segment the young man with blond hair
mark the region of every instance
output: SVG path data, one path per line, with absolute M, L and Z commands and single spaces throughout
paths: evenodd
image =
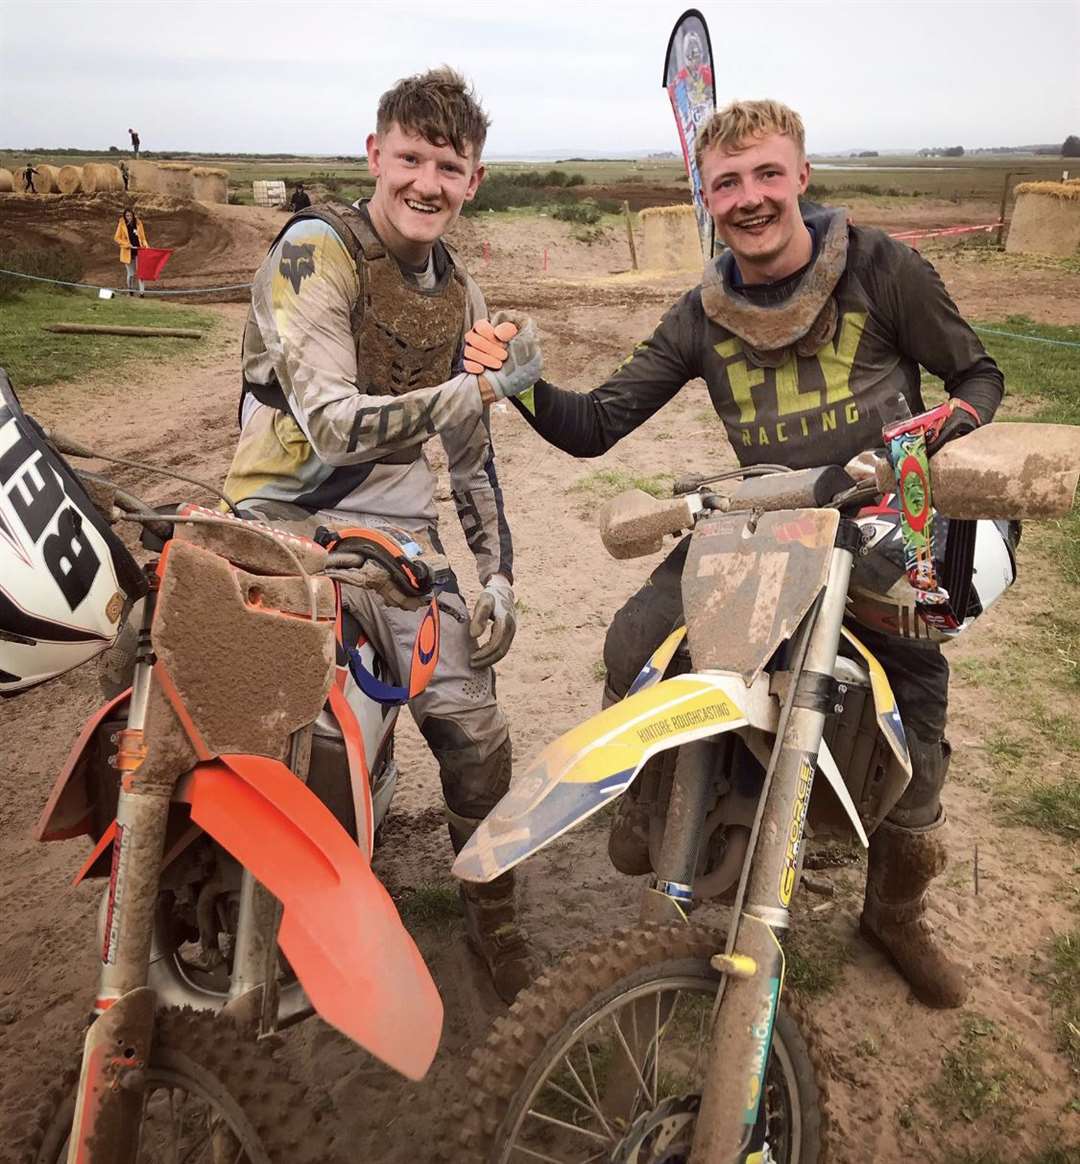
M 447 67 L 402 80 L 380 99 L 375 132 L 367 137 L 367 157 L 376 185 L 372 199 L 349 206 L 327 203 L 301 209 L 282 230 L 256 275 L 243 340 L 242 432 L 224 490 L 233 501 L 273 522 L 306 521 L 335 528 L 391 524 L 408 530 L 424 547 L 439 553 L 434 475 L 423 446 L 437 432 L 446 451 L 453 498 L 484 589 L 470 616 L 453 576 L 437 600 L 442 613 L 440 660 L 431 682 L 409 706 L 439 765 L 451 839 L 456 852 L 510 785 L 511 743 L 505 717 L 496 700 L 493 665 L 508 652 L 515 629 L 512 546 L 494 463 L 486 405 L 529 387 L 540 373 L 539 349 L 530 325 L 509 341 L 512 360 L 504 369 L 479 377 L 462 371 L 462 338 L 473 321 L 487 315 L 483 296 L 443 238 L 483 180 L 482 152 L 489 120 L 464 79 Z M 467 932 L 502 997 L 509 1001 L 532 974 L 531 956 L 515 918 L 513 879 L 508 875 L 487 886 L 463 889 Z M 342 596 L 401 681 L 406 681 L 421 612 L 391 607 L 360 587 L 347 586 Z
M 654 332 L 604 384 L 586 393 L 563 391 L 542 380 L 514 403 L 546 440 L 577 457 L 599 456 L 653 415 L 689 381 L 701 376 L 741 464 L 778 463 L 795 468 L 847 463 L 865 451 L 880 448 L 883 420 L 893 420 L 898 396 L 914 414 L 923 411 L 919 366 L 942 378 L 955 408 L 940 437 L 947 440 L 990 420 L 1003 396 L 1003 376 L 959 313 L 933 268 L 918 253 L 875 229 L 852 226 L 843 210 L 799 207 L 809 181 L 802 120 L 777 101 L 736 102 L 712 117 L 697 140 L 697 158 L 707 207 L 727 252 L 706 264 L 702 282 L 671 307 Z M 949 757 L 945 729 L 948 668 L 936 643 L 858 629 L 889 673 L 905 725 L 914 769 L 909 788 L 872 839 L 862 931 L 887 950 L 922 1001 L 934 1007 L 958 1007 L 968 994 L 964 973 L 934 938 L 925 919 L 925 889 L 945 867 L 940 796 Z M 622 698 L 644 662 L 683 615 L 680 585 L 688 538 L 680 544 L 614 618 L 605 643 L 608 700 Z M 624 797 L 613 823 L 610 851 L 617 866 L 628 874 L 649 872 L 646 811 L 631 797 Z M 501 347 L 482 323 L 467 338 L 466 354 L 487 366 L 499 367 Z

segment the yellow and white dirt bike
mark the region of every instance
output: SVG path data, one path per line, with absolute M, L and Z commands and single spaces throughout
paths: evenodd
M 655 652 L 626 697 L 549 745 L 491 813 L 454 865 L 459 878 L 486 882 L 509 869 L 626 791 L 652 756 L 638 796 L 653 805 L 651 863 L 655 876 L 643 893 L 642 924 L 572 952 L 523 993 L 473 1056 L 467 1101 L 454 1117 L 455 1158 L 507 1164 L 543 1161 L 552 1164 L 814 1164 L 823 1158 L 822 1096 L 804 1035 L 781 1000 L 785 970 L 784 943 L 806 835 L 858 837 L 863 846 L 903 793 L 912 771 L 904 731 L 884 669 L 845 623 L 845 614 L 869 602 L 870 620 L 912 612 L 914 594 L 901 566 L 895 588 L 877 599 L 860 592 L 852 567 L 883 536 L 899 538 L 898 515 L 879 502 L 885 481 L 855 484 L 842 469 L 748 474 L 726 497 L 709 488 L 718 478 L 668 502 L 634 492 L 613 500 L 602 516 L 603 541 L 616 558 L 656 553 L 665 535 L 692 530 L 681 587 L 686 622 Z M 1071 507 L 1080 468 L 1078 431 L 1064 426 L 997 423 L 947 444 L 932 459 L 932 497 L 938 514 L 961 521 L 974 547 L 975 593 L 958 621 L 960 625 L 1012 582 L 1014 562 L 1000 528 L 1012 519 L 1060 516 Z M 734 898 L 726 935 L 687 920 L 693 900 Z M 916 527 L 928 509 L 925 444 L 919 473 L 901 481 L 900 494 Z M 925 635 L 942 613 L 928 608 L 919 621 Z

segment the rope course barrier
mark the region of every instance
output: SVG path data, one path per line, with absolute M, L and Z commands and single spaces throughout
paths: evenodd
M 200 288 L 149 289 L 142 292 L 134 292 L 127 288 L 108 287 L 78 282 L 69 282 L 32 275 L 21 272 L 0 269 L 0 275 L 8 276 L 66 287 L 86 289 L 100 292 L 105 289 L 115 295 L 138 294 L 152 296 L 189 295 L 251 289 L 252 283 L 236 284 L 216 287 Z

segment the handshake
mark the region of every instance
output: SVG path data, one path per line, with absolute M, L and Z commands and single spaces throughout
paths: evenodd
M 466 372 L 477 376 L 482 399 L 486 405 L 496 400 L 519 395 L 534 385 L 542 373 L 542 359 L 535 325 L 530 317 L 518 313 L 496 312 L 490 321 L 485 319 L 476 321 L 465 337 L 464 366 Z

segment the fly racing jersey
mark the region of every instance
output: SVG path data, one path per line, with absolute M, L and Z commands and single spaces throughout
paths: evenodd
M 462 352 L 446 360 L 447 380 L 402 391 L 400 385 L 375 383 L 358 364 L 357 307 L 363 303 L 357 264 L 334 227 L 317 218 L 301 218 L 287 226 L 256 273 L 243 342 L 244 394 L 241 409 L 242 432 L 224 489 L 236 503 L 258 499 L 291 503 L 339 527 L 378 517 L 409 529 L 436 528 L 437 518 L 434 496 L 436 478 L 422 446 L 437 432 L 445 448 L 455 504 L 482 583 L 497 571 L 512 579 L 512 545 L 495 468 L 487 416 L 474 379 L 461 371 Z M 486 312 L 483 295 L 466 274 L 462 333 Z M 423 293 L 433 293 L 439 281 L 434 252 L 424 271 L 401 271 Z
M 778 463 L 794 468 L 846 463 L 860 452 L 881 447 L 881 426 L 900 417 L 896 396 L 902 396 L 913 415 L 925 410 L 920 387 L 920 366 L 944 380 L 947 395 L 972 403 L 984 423 L 991 419 L 1005 391 L 1002 375 L 954 304 L 935 269 L 917 252 L 876 229 L 848 226 L 847 262 L 833 293 L 838 316 L 834 334 L 816 354 L 800 355 L 792 348 L 776 367 L 760 367 L 734 333 L 710 319 L 703 306 L 701 285 L 686 294 L 667 312 L 656 329 L 601 386 L 585 394 L 562 390 L 542 380 L 515 402 L 532 426 L 551 443 L 577 457 L 599 456 L 653 415 L 689 381 L 701 377 L 741 464 Z M 829 212 L 806 214 L 806 222 L 820 238 L 827 231 Z

